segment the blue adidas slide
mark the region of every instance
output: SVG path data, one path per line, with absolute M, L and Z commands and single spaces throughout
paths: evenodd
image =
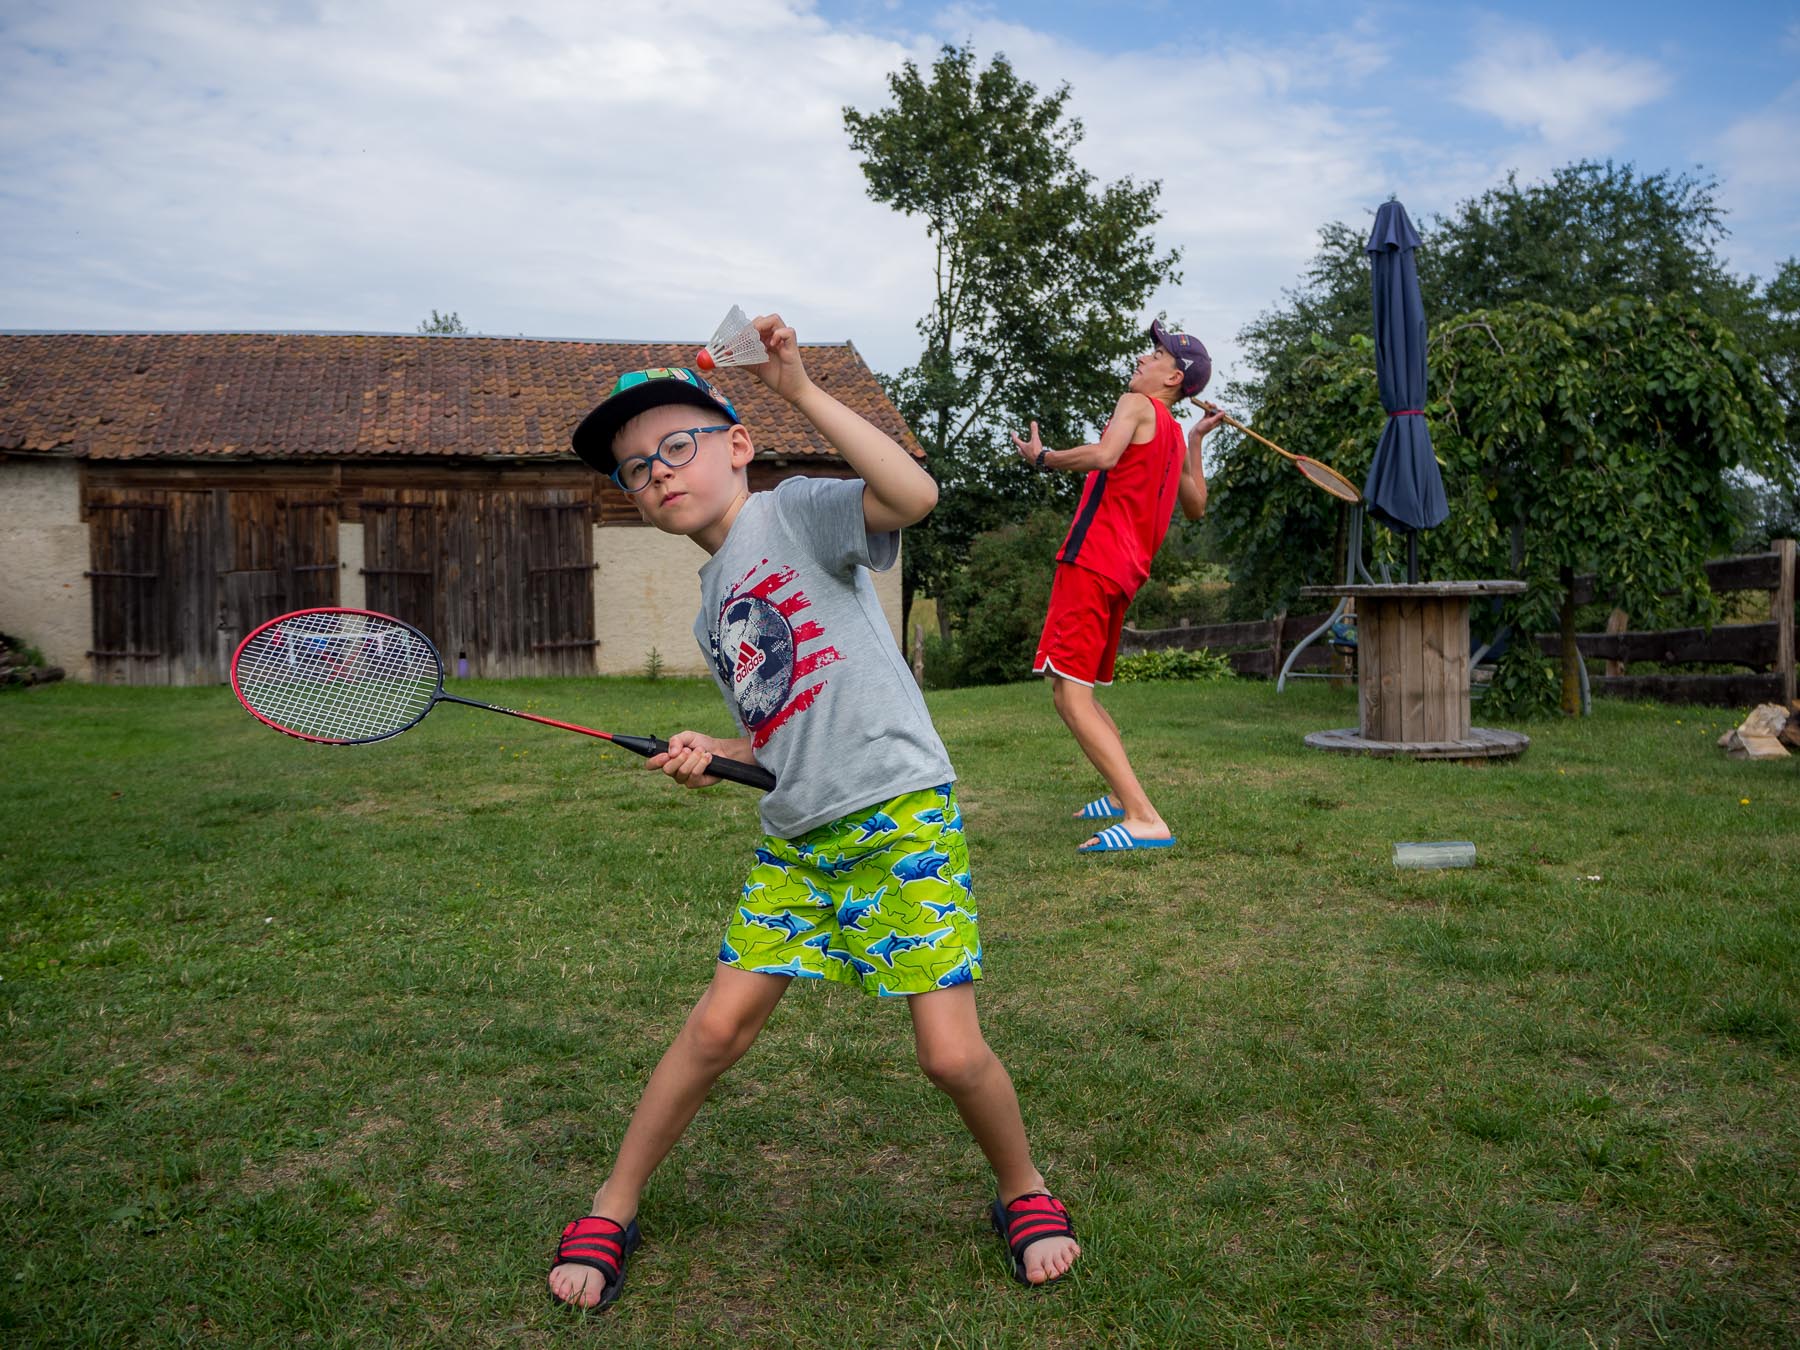
M 1171 848 L 1176 842 L 1173 837 L 1166 839 L 1141 839 L 1133 835 L 1122 826 L 1112 826 L 1099 832 L 1094 843 L 1081 846 L 1077 851 L 1081 853 L 1102 853 Z
M 1124 812 L 1113 803 L 1110 795 L 1104 795 L 1084 805 L 1075 818 L 1082 819 L 1124 819 Z

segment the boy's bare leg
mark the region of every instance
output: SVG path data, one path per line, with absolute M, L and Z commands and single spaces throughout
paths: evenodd
M 1029 1192 L 1049 1189 L 1031 1159 L 1018 1102 L 1010 1077 L 981 1034 L 972 984 L 911 996 L 908 1001 L 914 1025 L 917 1057 L 923 1071 L 951 1100 L 993 1169 L 1001 1201 L 1009 1202 Z M 1068 1238 L 1048 1238 L 1030 1245 L 1024 1256 L 1027 1279 L 1040 1284 L 1067 1273 L 1081 1253 L 1078 1243 Z
M 1119 738 L 1122 746 L 1122 736 L 1116 724 L 1101 704 L 1096 696 L 1093 700 L 1093 706 L 1110 730 L 1113 736 Z M 1071 818 L 1077 819 L 1082 818 L 1082 813 L 1085 807 L 1081 807 L 1071 813 Z M 1118 805 L 1116 797 L 1111 799 Z
M 1052 675 L 1054 706 L 1088 758 L 1106 781 L 1116 802 L 1125 815 L 1119 823 L 1135 837 L 1150 839 L 1170 838 L 1172 833 L 1143 790 L 1129 762 L 1115 723 L 1098 703 L 1091 688 L 1077 682 Z M 1093 844 L 1097 836 L 1086 841 Z
M 643 1186 L 698 1112 L 713 1083 L 751 1046 L 790 982 L 788 977 L 758 974 L 720 965 L 707 989 L 651 1075 L 623 1137 L 611 1173 L 595 1195 L 591 1212 L 625 1225 L 635 1218 Z M 549 1277 L 550 1288 L 559 1300 L 592 1307 L 604 1293 L 601 1272 L 587 1266 L 568 1263 L 553 1267 Z

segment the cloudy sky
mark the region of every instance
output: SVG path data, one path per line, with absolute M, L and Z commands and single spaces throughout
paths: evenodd
M 868 201 L 840 110 L 884 105 L 887 73 L 952 41 L 1007 55 L 1040 88 L 1067 82 L 1087 131 L 1081 158 L 1099 179 L 1158 177 L 1164 188 L 1160 243 L 1182 248 L 1184 279 L 1151 302 L 1204 337 L 1229 375 L 1238 329 L 1294 283 L 1325 220 L 1361 222 L 1392 193 L 1417 217 L 1445 210 L 1514 169 L 1531 178 L 1581 156 L 1717 174 L 1734 233 L 1725 248 L 1736 270 L 1764 275 L 1800 247 L 1800 3 L 1521 0 L 1485 6 L 1288 0 L 1226 8 L 1150 0 L 945 5 L 897 0 L 561 0 L 508 4 L 458 0 L 2 1 L 0 17 L 0 329 L 409 331 L 435 307 L 490 335 L 702 339 L 731 304 L 782 310 L 806 340 L 853 340 L 876 369 L 897 370 L 916 356 L 915 321 L 930 301 L 930 259 L 921 225 Z

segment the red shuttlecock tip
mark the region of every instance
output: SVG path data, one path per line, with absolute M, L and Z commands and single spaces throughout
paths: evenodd
M 700 348 L 696 356 L 696 365 L 701 371 L 708 372 L 715 370 L 715 361 L 710 351 L 705 348 Z

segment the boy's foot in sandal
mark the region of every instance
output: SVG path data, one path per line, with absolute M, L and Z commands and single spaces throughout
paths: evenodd
M 1073 813 L 1073 819 L 1090 819 L 1113 820 L 1123 819 L 1125 814 L 1109 794 L 1091 801 Z
M 611 1306 L 621 1294 L 631 1253 L 640 1245 L 641 1237 L 635 1218 L 623 1226 L 612 1219 L 590 1214 L 569 1224 L 561 1234 L 548 1280 L 551 1298 L 566 1306 L 603 1310 Z
M 1031 1191 L 1006 1202 L 996 1198 L 989 1212 L 994 1229 L 1007 1246 L 1013 1278 L 1029 1287 L 1041 1287 L 1065 1276 L 1081 1253 L 1064 1203 L 1044 1191 Z
M 1149 849 L 1169 849 L 1176 843 L 1168 826 L 1162 821 L 1135 821 L 1127 820 L 1101 830 L 1079 848 L 1078 852 L 1087 854 L 1121 852 Z

